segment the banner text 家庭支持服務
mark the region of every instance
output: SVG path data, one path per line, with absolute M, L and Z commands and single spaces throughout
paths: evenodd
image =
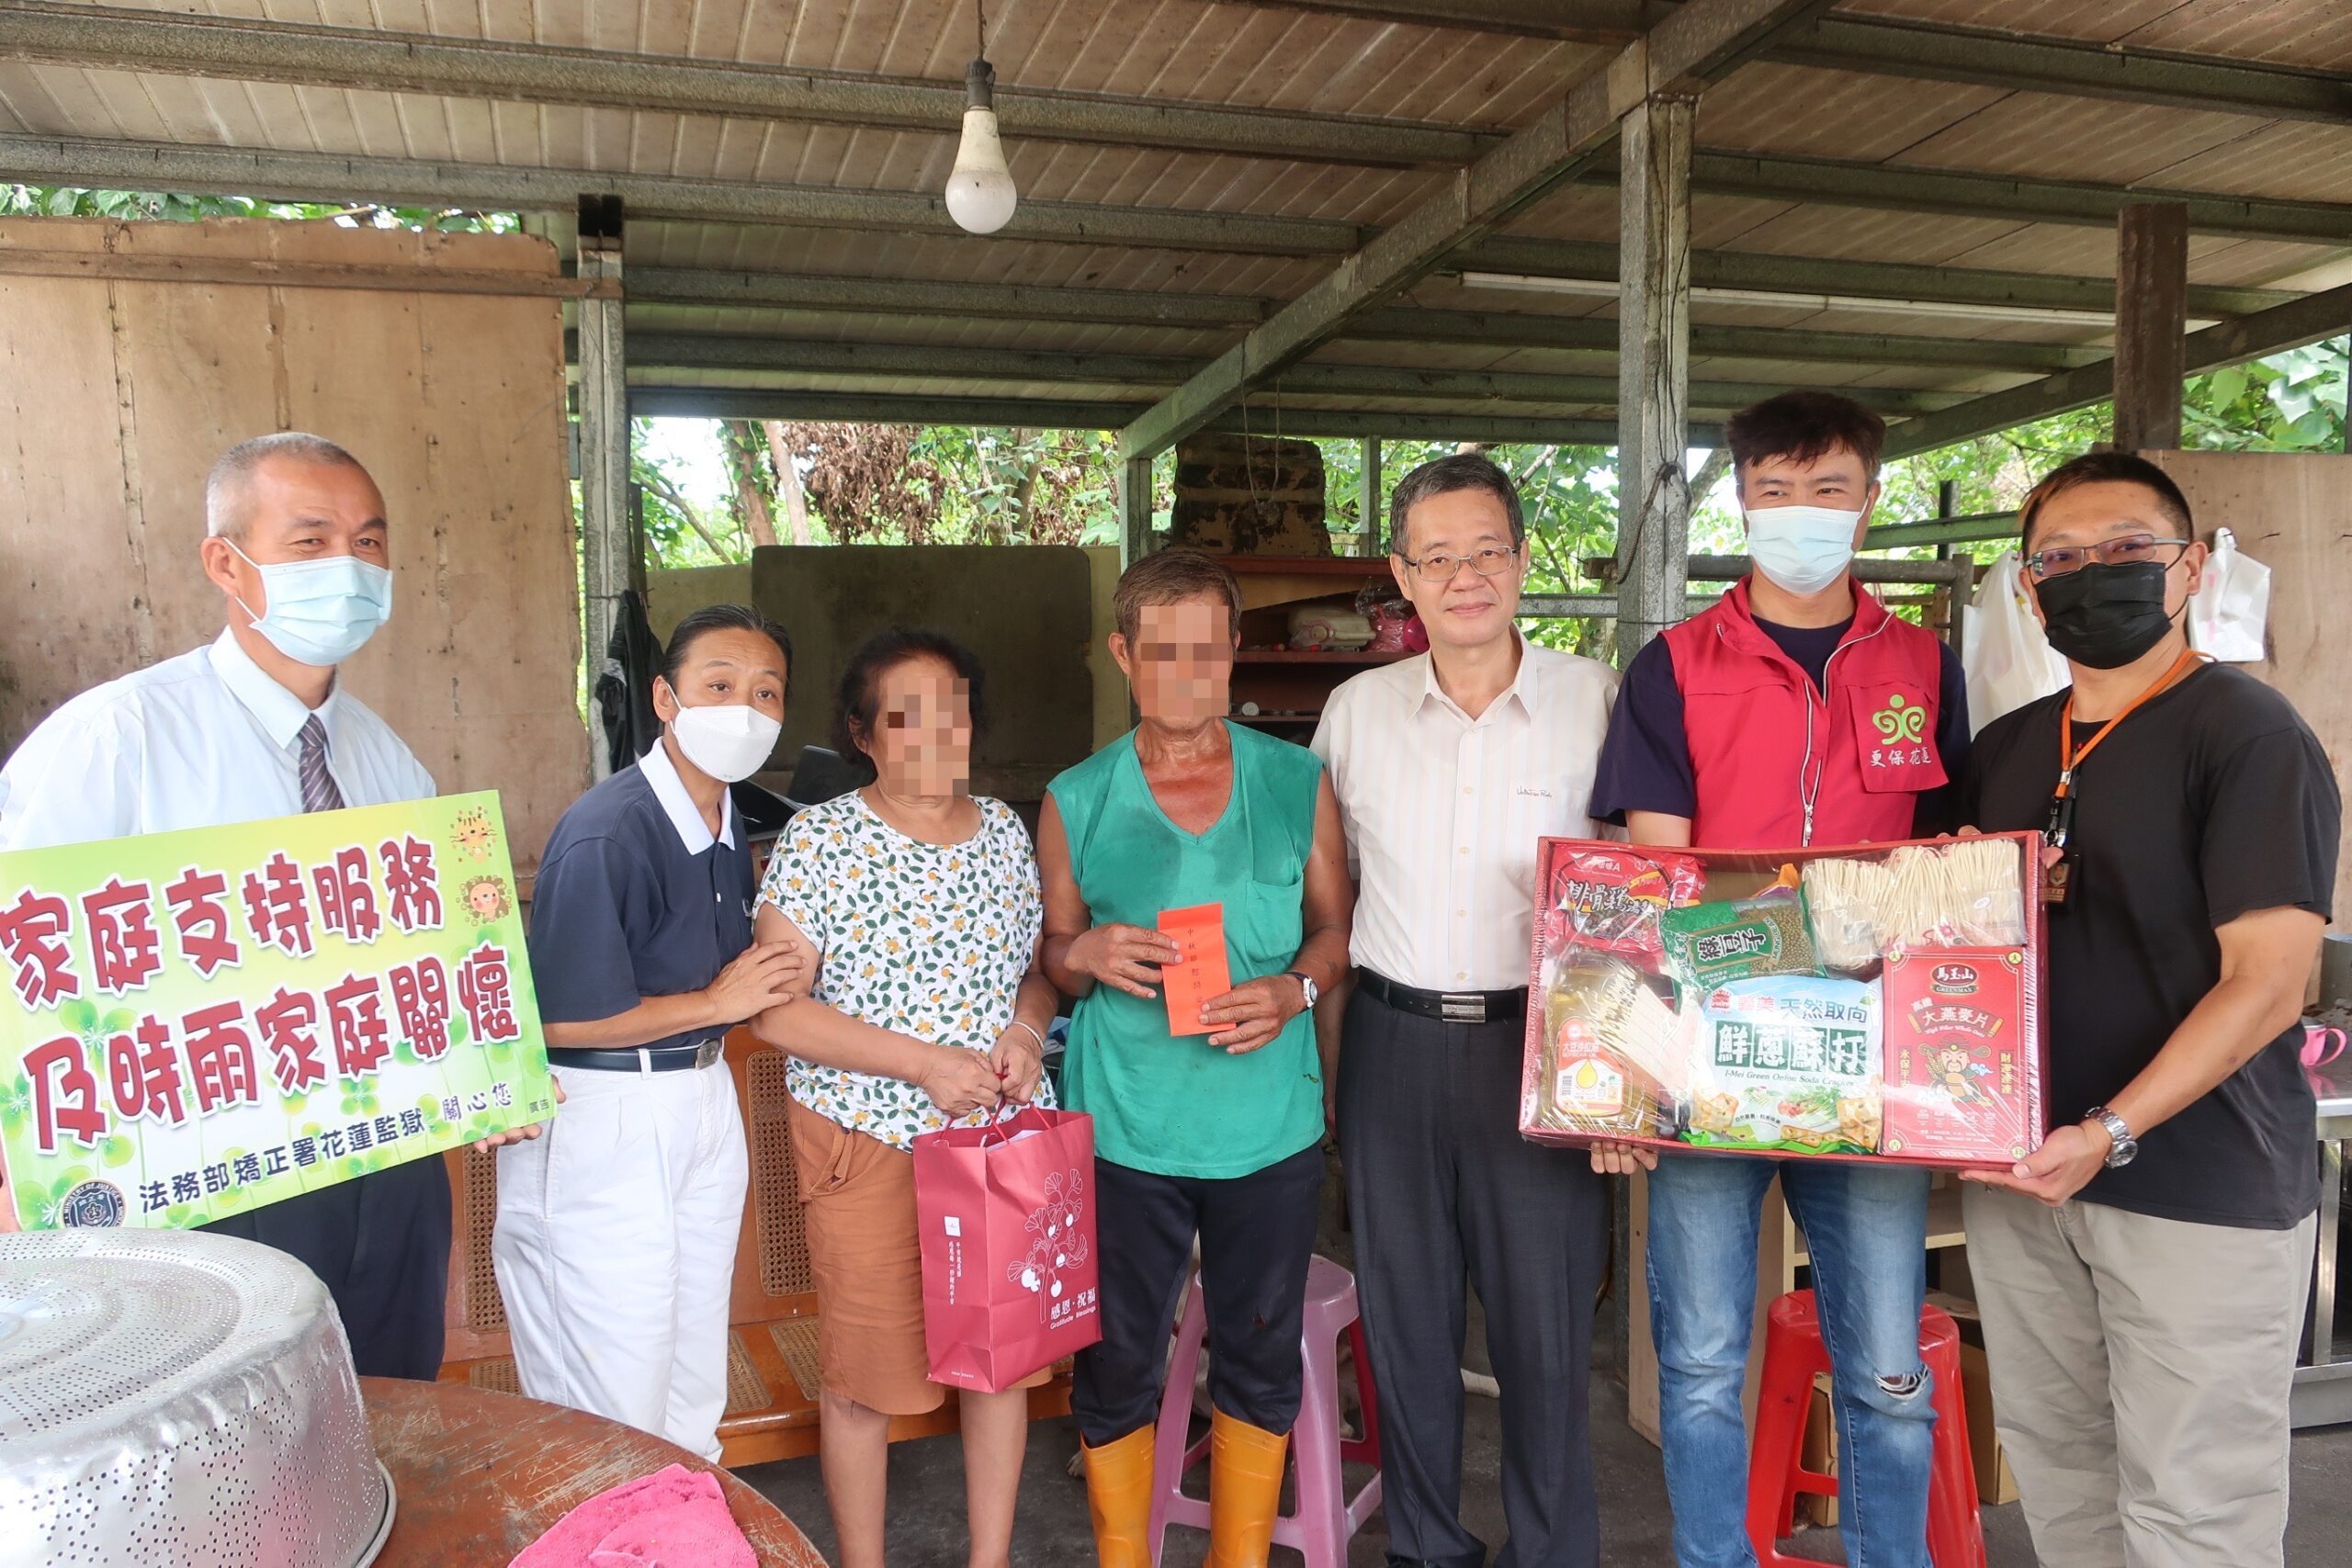
M 188 1227 L 548 1118 L 555 1111 L 498 797 L 486 792 L 0 855 L 0 1148 L 19 1223 L 29 1229 L 70 1225 Z

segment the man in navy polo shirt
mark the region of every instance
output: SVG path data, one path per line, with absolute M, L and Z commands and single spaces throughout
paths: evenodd
M 1598 769 L 1591 816 L 1626 826 L 1634 843 L 1763 850 L 1890 840 L 1941 830 L 1968 739 L 1963 677 L 1952 651 L 1858 590 L 1848 569 L 1870 523 L 1884 422 L 1849 400 L 1821 391 L 1789 391 L 1735 414 L 1724 431 L 1755 569 L 1711 608 L 1645 646 L 1629 666 Z M 1747 1469 L 1742 1399 L 1751 1332 L 1760 1203 L 1775 1174 L 1808 1239 L 1835 1379 L 1849 1557 L 1886 1568 L 1927 1568 L 1926 1515 L 1934 1416 L 1917 1333 L 1924 1290 L 1928 1175 L 1919 1168 L 1668 1154 L 1614 1145 L 1594 1150 L 1596 1169 L 1649 1168 L 1651 1322 L 1659 1361 L 1662 1444 L 1679 1568 L 1753 1568 L 1742 1487 L 1723 1484 Z

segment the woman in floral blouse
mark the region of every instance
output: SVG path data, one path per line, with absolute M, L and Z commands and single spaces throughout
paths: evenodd
M 1042 908 L 1031 840 L 1011 807 L 969 793 L 970 750 L 981 713 L 981 671 L 969 651 L 938 635 L 896 629 L 876 634 L 853 655 L 842 685 L 834 735 L 843 755 L 865 754 L 877 772 L 874 784 L 794 817 L 768 867 L 755 935 L 800 949 L 816 977 L 806 999 L 763 1013 L 754 1030 L 791 1055 L 789 1127 L 806 1206 L 806 1232 L 820 1313 L 821 1460 L 843 1568 L 882 1568 L 888 1420 L 938 1408 L 947 1391 L 928 1380 L 910 1143 L 922 1133 L 986 1122 L 1005 1100 L 1051 1103 L 1041 1077 L 1044 1037 L 1057 999 L 1037 966 Z M 1042 1371 L 1026 1383 L 995 1394 L 960 1393 L 972 1565 L 1006 1564 L 1027 1431 L 1027 1388 L 1049 1375 Z

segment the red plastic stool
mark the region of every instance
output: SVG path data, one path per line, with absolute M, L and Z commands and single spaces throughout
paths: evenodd
M 1747 1529 L 1760 1568 L 1806 1568 L 1803 1561 L 1778 1552 L 1778 1542 L 1792 1533 L 1795 1498 L 1801 1494 L 1836 1497 L 1839 1492 L 1838 1478 L 1803 1468 L 1801 1448 L 1816 1374 L 1831 1371 L 1813 1291 L 1784 1293 L 1770 1309 L 1748 1482 Z M 1926 1305 L 1921 1314 L 1920 1354 L 1933 1379 L 1932 1401 L 1937 1416 L 1928 1515 L 1928 1545 L 1933 1568 L 1985 1568 L 1986 1559 L 1962 1403 L 1957 1328 L 1950 1315 L 1939 1308 Z

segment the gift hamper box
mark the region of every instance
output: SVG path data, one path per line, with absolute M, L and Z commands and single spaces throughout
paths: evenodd
M 2040 840 L 2028 833 L 1769 852 L 1657 849 L 1592 840 L 1545 838 L 1541 843 L 1520 1128 L 1532 1141 L 1572 1145 L 1611 1140 L 1679 1148 L 1984 1168 L 2012 1164 L 2041 1142 L 2046 1053 L 2040 1013 Z

